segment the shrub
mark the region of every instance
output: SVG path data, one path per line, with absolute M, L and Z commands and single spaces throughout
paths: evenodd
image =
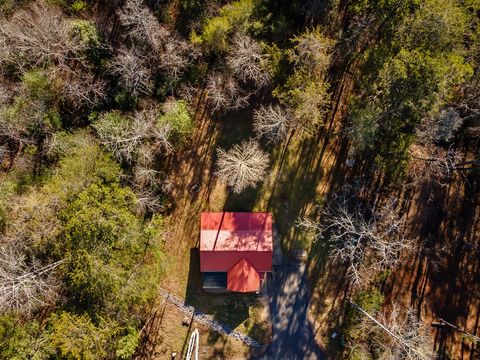
M 165 103 L 163 107 L 163 114 L 159 118 L 158 123 L 160 126 L 164 124 L 171 126 L 172 134 L 171 134 L 173 143 L 183 144 L 189 137 L 193 130 L 193 120 L 187 103 L 183 100 L 170 100 Z
M 95 326 L 87 315 L 78 315 L 66 312 L 52 315 L 52 332 L 51 339 L 52 343 L 60 352 L 63 357 L 75 359 L 93 360 L 106 357 L 108 353 L 107 348 L 109 340 L 115 332 L 116 329 L 112 325 L 100 327 Z
M 249 20 L 254 10 L 254 5 L 253 0 L 237 0 L 221 8 L 218 16 L 212 18 L 206 21 L 202 29 L 202 31 L 199 35 L 192 31 L 191 40 L 194 43 L 201 44 L 209 51 L 220 53 L 226 51 L 228 48 L 228 38 L 234 30 L 239 32 L 247 30 L 250 24 Z

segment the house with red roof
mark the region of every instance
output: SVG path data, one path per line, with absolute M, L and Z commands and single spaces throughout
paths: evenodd
M 200 228 L 200 268 L 203 278 L 203 287 L 206 291 L 215 292 L 229 291 L 238 292 L 258 292 L 267 272 L 272 272 L 273 241 L 272 232 L 272 215 L 268 213 L 215 212 L 205 212 L 201 214 Z

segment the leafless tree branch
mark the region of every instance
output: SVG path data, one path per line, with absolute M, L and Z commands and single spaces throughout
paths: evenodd
M 121 84 L 125 90 L 130 92 L 135 96 L 151 93 L 152 85 L 151 79 L 152 73 L 147 59 L 138 48 L 122 48 L 109 65 L 109 69 L 112 74 L 118 76 Z
M 414 309 L 410 308 L 406 310 L 402 315 L 395 306 L 389 314 L 383 313 L 378 320 L 355 303 L 351 303 L 354 308 L 366 317 L 364 324 L 364 332 L 370 332 L 372 326 L 381 329 L 387 336 L 376 340 L 375 346 L 381 349 L 381 358 L 388 360 L 404 359 L 407 360 L 429 360 L 433 358 L 433 344 L 428 327 L 417 317 Z
M 253 187 L 264 177 L 269 163 L 269 156 L 263 152 L 257 142 L 251 140 L 242 142 L 240 145 L 234 145 L 230 150 L 226 151 L 220 148 L 217 151 L 218 158 L 217 163 L 217 174 L 220 179 L 232 187 L 235 193 L 239 193 L 248 187 Z
M 85 52 L 87 45 L 71 32 L 71 25 L 56 7 L 49 7 L 43 2 L 32 2 L 28 7 L 15 12 L 11 19 L 0 23 L 0 63 L 11 63 L 21 69 L 38 66 L 47 62 L 64 65 L 71 60 L 78 61 L 85 64 Z
M 55 275 L 55 269 L 63 263 L 63 260 L 46 265 L 42 265 L 34 260 L 28 265 L 25 254 L 8 246 L 2 246 L 0 249 L 0 312 L 11 310 L 17 312 L 28 313 L 40 306 L 51 304 L 58 296 L 59 283 Z
M 285 139 L 294 122 L 291 115 L 285 109 L 278 105 L 270 105 L 266 106 L 260 106 L 260 108 L 254 111 L 253 122 L 254 130 L 259 137 L 263 136 L 270 142 L 276 142 Z
M 240 33 L 234 37 L 232 44 L 232 48 L 227 58 L 227 64 L 232 70 L 234 75 L 243 82 L 251 82 L 259 87 L 267 85 L 270 80 L 270 76 L 266 68 L 266 63 L 267 59 L 259 43 L 247 35 Z
M 235 78 L 232 76 L 218 72 L 214 72 L 208 76 L 206 85 L 207 97 L 210 107 L 214 112 L 219 111 L 224 111 L 238 109 L 242 108 L 248 105 L 248 100 L 251 94 L 244 91 L 239 85 Z
M 320 222 L 305 218 L 298 219 L 297 226 L 313 232 L 315 240 L 326 239 L 331 246 L 330 257 L 336 262 L 347 265 L 347 275 L 355 285 L 364 283 L 381 270 L 394 267 L 397 263 L 402 252 L 411 249 L 412 243 L 405 235 L 405 218 L 398 216 L 393 204 L 389 204 L 373 213 L 368 221 L 363 211 L 358 207 L 350 208 L 349 199 L 345 196 L 341 196 L 325 209 Z

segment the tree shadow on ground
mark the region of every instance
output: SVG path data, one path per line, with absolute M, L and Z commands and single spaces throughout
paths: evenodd
M 477 177 L 473 176 L 464 181 L 451 182 L 448 186 L 438 186 L 429 181 L 422 184 L 414 191 L 405 194 L 405 199 L 409 204 L 408 211 L 412 232 L 423 240 L 418 256 L 402 264 L 390 278 L 386 292 L 387 297 L 392 301 L 403 301 L 417 310 L 419 316 L 426 322 L 438 322 L 440 317 L 472 334 L 478 333 L 480 314 L 477 295 L 480 291 L 480 242 L 480 204 L 478 200 L 479 183 Z M 477 358 L 479 345 L 465 338 L 461 333 L 444 326 L 436 326 L 434 330 L 435 336 L 435 348 L 440 358 L 452 357 L 462 359 L 470 359 Z

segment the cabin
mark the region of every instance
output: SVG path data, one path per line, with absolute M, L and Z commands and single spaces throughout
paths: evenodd
M 200 270 L 202 274 L 204 290 L 210 292 L 259 292 L 262 283 L 266 278 L 266 274 L 272 271 L 273 241 L 272 230 L 272 213 L 213 212 L 204 212 L 201 214 L 200 227 Z

